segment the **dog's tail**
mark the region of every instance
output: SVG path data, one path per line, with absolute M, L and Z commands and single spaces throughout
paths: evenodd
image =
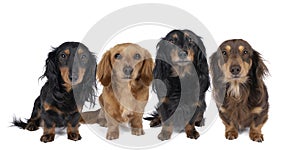
M 92 124 L 97 123 L 99 122 L 99 118 L 100 110 L 99 108 L 98 110 L 85 112 L 81 113 L 81 117 L 79 122 L 83 124 Z
M 159 112 L 155 111 L 151 114 L 150 115 L 152 116 L 148 117 L 144 117 L 143 119 L 150 121 L 152 121 L 150 123 L 150 127 L 156 127 L 161 126 L 161 118 L 158 113 Z
M 26 128 L 28 124 L 27 122 L 23 122 L 21 119 L 17 119 L 15 116 L 13 119 L 12 126 L 15 126 L 20 128 L 21 129 L 26 129 Z

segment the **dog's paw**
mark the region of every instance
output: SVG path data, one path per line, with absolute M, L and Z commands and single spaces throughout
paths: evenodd
M 108 140 L 112 140 L 120 138 L 119 137 L 119 132 L 115 131 L 111 132 L 108 132 L 106 136 L 107 141 Z
M 151 119 L 150 126 L 151 127 L 156 127 L 161 125 L 161 121 L 160 118 L 156 118 L 152 120 Z
M 28 122 L 27 126 L 26 127 L 27 130 L 32 131 L 38 130 L 39 127 L 37 126 L 36 125 L 34 122 Z
M 190 131 L 186 132 L 188 138 L 192 139 L 196 139 L 201 135 L 195 130 Z
M 143 129 L 141 128 L 132 128 L 131 131 L 132 135 L 141 136 L 139 135 L 144 135 L 145 133 Z
M 166 131 L 161 131 L 158 136 L 158 139 L 162 140 L 160 141 L 169 140 L 171 138 L 171 134 L 173 133 Z
M 233 140 L 237 138 L 238 136 L 238 132 L 236 131 L 227 131 L 225 134 L 226 139 L 231 140 Z
M 81 138 L 80 134 L 74 133 L 68 133 L 68 139 L 75 141 L 81 140 L 82 136 Z
M 107 120 L 104 118 L 100 118 L 98 121 L 100 126 L 105 127 L 107 127 Z
M 204 118 L 200 120 L 196 120 L 195 122 L 195 126 L 200 127 L 204 126 L 205 124 L 205 118 Z
M 41 136 L 40 141 L 45 143 L 54 141 L 54 139 L 55 135 L 53 134 L 45 134 Z
M 249 137 L 250 135 L 250 139 L 256 142 L 260 142 L 264 141 L 263 134 L 256 132 L 250 132 Z

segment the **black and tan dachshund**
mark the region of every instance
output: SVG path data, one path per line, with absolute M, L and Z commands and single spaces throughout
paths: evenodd
M 166 140 L 170 139 L 174 128 L 179 132 L 185 130 L 188 138 L 196 139 L 201 135 L 195 130 L 195 125 L 200 126 L 204 125 L 204 119 L 203 115 L 206 109 L 205 94 L 210 85 L 208 66 L 206 55 L 206 50 L 202 41 L 201 38 L 191 31 L 189 30 L 173 30 L 166 35 L 157 45 L 157 54 L 155 62 L 155 66 L 153 71 L 154 79 L 156 79 L 153 83 L 153 90 L 157 93 L 159 101 L 156 110 L 152 115 L 152 117 L 146 117 L 145 120 L 151 120 L 150 127 L 157 126 L 162 124 L 162 129 L 158 137 L 161 140 Z
M 36 98 L 31 116 L 26 123 L 18 119 L 14 118 L 13 124 L 18 127 L 32 131 L 36 130 L 41 126 L 44 130 L 43 134 L 39 140 L 43 142 L 50 142 L 54 140 L 55 134 L 55 127 L 67 127 L 67 131 L 68 139 L 76 141 L 81 139 L 81 137 L 78 130 L 80 117 L 80 113 L 85 102 L 88 101 L 94 104 L 96 87 L 96 79 L 95 75 L 96 71 L 96 58 L 85 45 L 77 42 L 65 42 L 58 47 L 53 49 L 48 55 L 45 67 L 46 69 L 44 74 L 40 77 L 41 79 L 45 77 L 48 79 L 40 91 L 40 95 Z

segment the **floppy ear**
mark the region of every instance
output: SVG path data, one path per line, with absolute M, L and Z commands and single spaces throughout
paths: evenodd
M 90 54 L 89 65 L 86 71 L 85 76 L 84 84 L 83 89 L 80 90 L 86 91 L 84 93 L 86 97 L 85 96 L 85 100 L 91 102 L 90 104 L 92 104 L 89 106 L 94 106 L 95 104 L 95 98 L 96 94 L 95 94 L 97 89 L 96 76 L 97 65 L 96 58 L 91 52 Z
M 152 75 L 153 67 L 153 58 L 152 60 L 151 55 L 146 49 L 145 51 L 145 57 L 146 57 L 144 61 L 143 59 L 143 66 L 142 66 L 140 74 L 141 74 L 141 80 L 148 86 L 149 86 L 153 78 L 153 73 Z
M 198 50 L 194 57 L 194 62 L 193 62 L 198 75 L 199 81 L 201 87 L 201 91 L 205 92 L 209 87 L 210 85 L 209 72 L 208 67 L 208 63 L 206 57 L 205 48 L 203 45 L 203 50 L 201 49 Z
M 221 67 L 219 63 L 224 63 L 223 57 L 221 55 L 219 51 L 219 50 L 217 51 L 211 55 L 210 60 L 210 72 L 212 77 L 212 81 L 215 83 L 219 82 L 223 82 L 224 75 L 220 67 Z M 216 88 L 214 84 L 215 89 Z
M 220 67 L 224 62 L 222 55 L 220 52 L 220 50 L 219 50 L 212 54 L 212 55 L 210 58 L 210 73 L 212 78 L 213 90 L 213 95 L 215 99 L 215 101 L 218 107 L 223 104 L 224 98 L 226 94 L 226 84 L 222 81 L 224 81 L 224 75 Z
M 254 76 L 254 79 L 263 79 L 263 77 L 264 77 L 269 74 L 269 73 L 268 69 L 264 63 L 260 54 L 260 53 L 254 50 L 253 49 L 252 64 L 251 70 L 250 74 Z
M 46 69 L 44 73 L 40 78 L 41 79 L 45 77 L 47 77 L 48 80 L 50 85 L 52 86 L 50 87 L 55 87 L 59 85 L 58 78 L 60 76 L 60 72 L 59 69 L 56 64 L 57 60 L 56 62 L 56 50 L 52 50 L 54 51 L 48 53 L 48 58 L 46 59 L 46 63 L 45 65 Z
M 98 79 L 101 83 L 103 86 L 107 86 L 109 85 L 111 81 L 111 77 L 112 67 L 110 59 L 110 51 L 107 51 L 103 56 L 97 68 L 97 75 Z
M 162 39 L 157 45 L 157 53 L 155 61 L 155 65 L 153 71 L 153 75 L 154 79 L 158 79 L 163 80 L 167 78 L 172 72 L 171 68 L 172 68 L 170 60 L 171 60 L 170 51 L 169 53 L 167 45 L 169 44 L 166 40 Z
M 167 93 L 165 86 L 167 81 L 165 79 L 170 76 L 172 72 L 172 68 L 170 60 L 171 60 L 170 51 L 168 51 L 167 43 L 168 42 L 163 39 L 157 44 L 157 52 L 155 61 L 155 65 L 153 71 L 153 78 L 156 79 L 158 79 L 153 81 L 152 86 L 153 91 L 157 93 L 158 97 L 161 98 Z
M 91 86 L 94 86 L 94 83 L 96 83 L 96 76 L 97 64 L 95 56 L 91 53 L 89 59 L 90 57 L 89 61 L 88 65 L 89 64 L 87 71 L 86 78 L 87 83 L 91 83 Z

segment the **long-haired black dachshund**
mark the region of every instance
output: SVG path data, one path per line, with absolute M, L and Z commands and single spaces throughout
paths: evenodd
M 162 122 L 162 128 L 161 133 L 157 136 L 161 140 L 169 140 L 174 128 L 179 131 L 185 130 L 188 138 L 196 139 L 201 135 L 196 131 L 195 126 L 200 126 L 204 125 L 204 121 L 203 114 L 206 108 L 205 97 L 205 93 L 210 85 L 208 66 L 205 47 L 200 37 L 191 31 L 187 30 L 173 30 L 166 35 L 157 45 L 157 54 L 155 62 L 155 67 L 153 71 L 154 79 L 156 79 L 153 83 L 153 88 L 156 92 L 158 96 L 159 102 L 157 106 L 157 112 L 153 112 L 152 117 L 143 118 L 147 120 L 151 120 L 150 127 L 159 126 Z
M 40 78 L 46 77 L 48 80 L 42 88 L 39 96 L 36 98 L 31 116 L 27 123 L 14 119 L 13 124 L 18 127 L 32 131 L 37 130 L 41 126 L 43 127 L 44 131 L 40 139 L 43 142 L 50 142 L 54 140 L 55 134 L 55 127 L 67 127 L 68 139 L 76 141 L 81 139 L 78 129 L 79 125 L 80 115 L 84 102 L 88 101 L 94 104 L 94 100 L 96 87 L 96 79 L 95 75 L 96 67 L 96 58 L 88 49 L 85 45 L 77 42 L 65 42 L 48 54 L 45 67 L 46 67 L 45 73 Z

